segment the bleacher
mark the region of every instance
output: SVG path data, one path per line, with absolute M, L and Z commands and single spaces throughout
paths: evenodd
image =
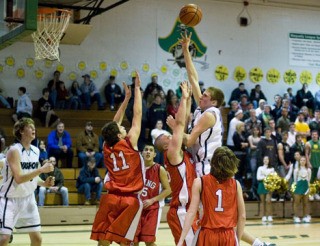
M 46 194 L 45 207 L 39 207 L 39 209 L 43 225 L 66 224 L 92 224 L 97 208 L 96 206 L 84 206 L 84 194 L 77 194 L 76 184 L 76 180 L 79 174 L 78 161 L 76 154 L 75 144 L 78 132 L 83 131 L 87 121 L 92 121 L 95 133 L 100 134 L 101 127 L 107 122 L 112 120 L 115 113 L 115 111 L 104 110 L 106 111 L 90 110 L 75 111 L 69 110 L 55 111 L 59 117 L 65 124 L 65 128 L 71 135 L 74 147 L 73 148 L 75 155 L 73 159 L 73 168 L 65 168 L 61 167 L 61 163 L 57 164 L 60 166 L 65 178 L 65 185 L 69 191 L 69 202 L 70 206 L 64 207 L 57 204 L 62 204 L 60 195 L 52 193 Z M 4 129 L 7 136 L 6 141 L 7 145 L 13 143 L 12 127 L 13 123 L 11 116 L 15 111 L 12 109 L 0 109 L 1 128 Z M 293 204 L 290 200 L 283 202 L 275 202 L 274 209 L 274 217 L 292 217 L 293 211 Z M 247 201 L 246 206 L 247 218 L 259 218 L 259 202 L 253 202 Z M 37 138 L 45 140 L 48 134 L 53 128 L 44 128 L 38 118 L 34 118 L 37 131 Z M 320 201 L 312 201 L 310 204 L 313 217 L 320 216 Z M 222 115 L 225 129 L 227 129 L 227 115 L 229 108 L 222 109 Z M 166 213 L 169 206 L 164 206 L 161 221 L 166 221 Z M 104 178 L 105 172 L 105 168 L 99 168 L 100 175 Z M 128 128 L 130 125 L 128 121 L 124 119 L 123 125 Z M 226 139 L 226 130 L 223 138 Z

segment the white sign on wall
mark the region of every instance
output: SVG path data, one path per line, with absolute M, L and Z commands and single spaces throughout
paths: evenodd
M 289 33 L 289 64 L 292 66 L 315 67 L 320 67 L 320 35 L 309 34 L 295 33 Z

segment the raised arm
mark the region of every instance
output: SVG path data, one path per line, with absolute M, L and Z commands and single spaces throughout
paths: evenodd
M 131 97 L 131 90 L 129 86 L 124 82 L 123 81 L 123 86 L 125 93 L 125 98 L 118 110 L 113 119 L 113 121 L 117 122 L 120 126 L 121 125 L 125 112 L 126 109 L 129 101 Z
M 142 112 L 142 101 L 140 88 L 141 84 L 140 76 L 138 72 L 136 72 L 135 86 L 134 91 L 135 94 L 134 99 L 133 112 L 133 116 L 132 125 L 130 130 L 128 133 L 128 137 L 133 147 L 136 148 L 137 146 L 138 139 L 140 135 L 141 130 Z
M 189 51 L 189 47 L 191 39 L 192 33 L 190 32 L 189 36 L 185 31 L 185 35 L 181 34 L 181 37 L 180 42 L 182 46 L 183 53 L 187 71 L 189 82 L 191 83 L 192 87 L 193 94 L 197 105 L 199 105 L 199 101 L 201 96 L 202 96 L 199 84 L 198 74 L 192 61 L 191 55 Z
M 181 150 L 185 125 L 186 109 L 186 105 L 187 99 L 189 96 L 188 87 L 187 82 L 182 82 L 180 86 L 182 91 L 182 96 L 178 110 L 178 111 L 175 116 L 174 120 L 172 116 L 168 116 L 167 121 L 167 123 L 171 128 L 173 132 L 172 139 L 169 143 L 168 147 L 167 156 L 169 161 L 172 165 L 176 165 L 180 163 L 182 160 L 182 152 Z
M 240 183 L 237 181 L 236 180 L 237 186 L 237 197 L 238 217 L 237 228 L 236 232 L 239 243 L 243 234 L 246 220 L 246 212 L 245 207 L 242 190 Z

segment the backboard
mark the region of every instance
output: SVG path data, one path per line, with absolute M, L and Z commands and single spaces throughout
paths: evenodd
M 38 4 L 38 0 L 1 0 L 0 3 L 0 50 L 5 48 L 9 46 L 34 32 L 37 28 L 37 18 Z

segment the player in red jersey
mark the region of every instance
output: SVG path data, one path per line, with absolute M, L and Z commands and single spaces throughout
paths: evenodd
M 123 86 L 125 89 L 126 95 L 112 122 L 106 124 L 102 130 L 102 135 L 104 139 L 104 144 L 103 148 L 105 165 L 108 169 L 108 173 L 105 178 L 105 182 L 104 186 L 108 190 L 108 194 L 102 196 L 98 210 L 92 228 L 91 239 L 99 241 L 98 245 L 106 246 L 111 244 L 112 240 L 122 245 L 127 245 L 133 240 L 140 218 L 143 206 L 139 197 L 144 185 L 144 163 L 137 147 L 137 142 L 140 134 L 142 113 L 142 104 L 140 88 L 141 83 L 139 74 L 137 74 L 134 91 L 135 95 L 134 100 L 134 114 L 130 131 L 127 134 L 125 128 L 121 125 L 123 117 L 131 95 L 131 89 L 123 82 Z
M 146 169 L 146 179 L 144 187 L 141 196 L 142 201 L 143 199 L 143 209 L 139 225 L 136 234 L 134 242 L 135 246 L 139 245 L 139 242 L 144 242 L 148 246 L 155 246 L 156 234 L 161 217 L 162 209 L 164 205 L 164 198 L 171 194 L 171 189 L 169 184 L 168 177 L 166 170 L 159 164 L 154 162 L 154 158 L 156 154 L 154 146 L 150 144 L 146 144 L 143 149 L 142 154 L 144 162 Z
M 194 240 L 194 245 L 203 246 L 210 246 L 219 245 L 230 246 L 239 245 L 239 241 L 243 234 L 246 218 L 245 207 L 243 198 L 241 185 L 233 177 L 236 172 L 239 161 L 231 150 L 226 147 L 218 147 L 215 151 L 211 163 L 211 170 L 209 174 L 195 180 L 192 189 L 192 199 L 185 221 L 182 234 L 179 241 L 178 246 L 182 246 L 185 238 L 192 225 L 194 219 L 197 214 L 201 200 L 203 207 L 203 216 L 200 222 L 200 228 Z
M 176 244 L 180 237 L 186 213 L 191 200 L 191 190 L 193 181 L 196 177 L 195 169 L 192 163 L 191 158 L 187 152 L 182 150 L 182 140 L 186 121 L 187 109 L 187 100 L 189 105 L 191 92 L 186 82 L 184 82 L 180 85 L 182 92 L 182 97 L 178 111 L 175 116 L 174 120 L 172 116 L 167 118 L 167 123 L 171 128 L 173 132 L 173 136 L 161 135 L 155 140 L 155 145 L 160 151 L 164 151 L 165 165 L 170 177 L 170 184 L 172 191 L 172 199 L 170 203 L 170 208 L 167 214 L 167 221 L 171 230 Z M 191 245 L 194 235 L 193 230 L 189 230 L 184 245 Z

